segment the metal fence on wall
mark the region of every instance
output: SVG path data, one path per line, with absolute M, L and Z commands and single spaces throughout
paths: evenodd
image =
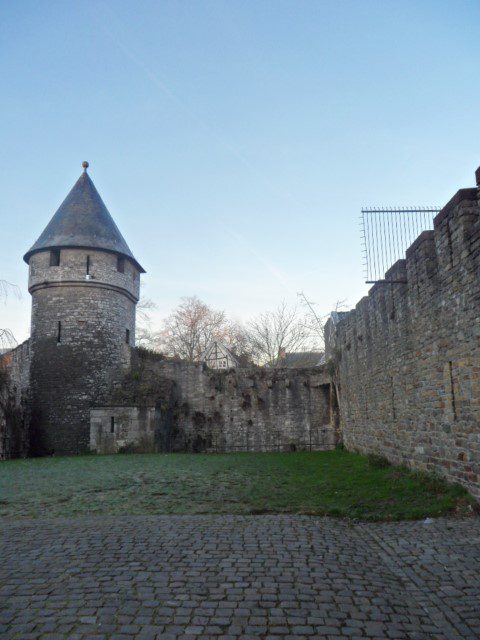
M 406 250 L 423 231 L 433 229 L 433 220 L 440 209 L 432 207 L 413 207 L 409 208 L 363 208 L 361 214 L 361 223 L 364 260 L 365 283 L 385 282 L 385 273 L 396 261 L 405 257 Z

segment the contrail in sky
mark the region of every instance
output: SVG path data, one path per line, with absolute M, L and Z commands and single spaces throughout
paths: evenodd
M 252 173 L 265 184 L 274 195 L 289 201 L 297 207 L 304 209 L 306 205 L 301 205 L 290 193 L 278 190 L 277 186 L 263 176 L 240 151 L 231 144 L 209 124 L 203 120 L 183 101 L 177 96 L 159 76 L 157 72 L 153 71 L 138 52 L 138 48 L 133 47 L 131 42 L 126 43 L 126 37 L 114 32 L 111 26 L 115 20 L 122 27 L 120 19 L 106 4 L 102 2 L 104 12 L 109 14 L 108 26 L 105 21 L 98 21 L 98 5 L 96 5 L 96 11 L 91 13 L 92 18 L 96 21 L 98 26 L 124 55 L 140 68 L 153 84 L 159 89 L 182 111 L 184 115 L 196 122 L 208 135 L 215 138 L 217 142 L 227 150 Z
M 291 283 L 291 278 L 279 269 L 260 252 L 256 250 L 248 240 L 243 235 L 232 229 L 222 225 L 226 233 L 231 236 L 262 264 L 271 275 L 291 294 L 297 294 Z
M 174 93 L 160 76 L 148 65 L 135 47 L 128 41 L 125 36 L 118 33 L 118 25 L 123 26 L 118 16 L 103 2 L 102 7 L 105 13 L 109 13 L 109 20 L 98 21 L 98 12 L 92 13 L 92 18 L 96 21 L 98 26 L 124 55 L 132 62 L 143 71 L 145 75 L 168 99 L 172 101 L 183 114 L 192 120 L 206 133 L 213 138 L 227 150 L 252 173 L 265 184 L 274 195 L 287 200 L 297 207 L 305 208 L 288 193 L 279 191 L 277 187 L 258 172 L 257 168 L 242 154 L 221 135 L 216 132 L 212 126 L 203 120 L 184 102 Z M 292 285 L 293 278 L 287 275 L 279 269 L 254 247 L 244 235 L 224 225 L 224 231 L 233 238 L 245 249 L 292 295 L 296 295 L 296 290 Z M 112 28 L 114 22 L 118 23 L 116 33 Z

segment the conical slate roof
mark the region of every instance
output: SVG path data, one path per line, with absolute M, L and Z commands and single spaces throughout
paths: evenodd
M 86 170 L 88 163 L 84 162 L 85 169 L 41 235 L 24 257 L 27 263 L 32 255 L 42 250 L 58 248 L 82 248 L 103 249 L 129 258 L 142 273 L 146 272 L 134 257 L 97 191 Z

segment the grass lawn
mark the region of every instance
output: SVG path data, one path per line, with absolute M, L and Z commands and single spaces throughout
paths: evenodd
M 461 487 L 449 485 L 435 477 L 411 472 L 399 467 L 384 467 L 363 456 L 338 450 L 326 452 L 269 453 L 249 453 L 214 455 L 186 454 L 132 454 L 128 455 L 64 457 L 6 461 L 0 463 L 0 516 L 9 518 L 74 516 L 88 514 L 184 514 L 225 513 L 232 514 L 295 513 L 338 516 L 368 520 L 399 520 L 468 512 L 473 501 Z

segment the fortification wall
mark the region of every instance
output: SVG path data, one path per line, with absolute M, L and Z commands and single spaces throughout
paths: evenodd
M 279 370 L 233 369 L 229 371 L 215 371 L 187 363 L 153 360 L 149 358 L 137 361 L 129 375 L 129 379 L 118 386 L 107 408 L 98 408 L 91 413 L 91 442 L 94 449 L 101 452 L 119 450 L 118 439 L 122 446 L 161 451 L 281 451 L 296 449 L 331 449 L 335 443 L 335 433 L 330 420 L 328 376 L 321 370 Z M 139 406 L 155 408 L 155 429 L 151 431 L 151 411 L 143 413 L 148 423 L 139 423 L 138 413 L 132 409 Z M 114 434 L 109 434 L 112 416 L 116 425 L 121 425 Z M 145 438 L 150 438 L 147 448 Z
M 124 292 L 128 293 L 133 299 L 138 300 L 140 288 L 140 276 L 138 270 L 130 260 L 126 259 L 124 263 L 124 269 L 121 273 L 117 269 L 117 255 L 102 250 L 94 249 L 61 248 L 59 265 L 53 267 L 50 263 L 50 250 L 45 250 L 34 254 L 29 260 L 29 291 L 32 292 L 47 285 L 51 287 L 57 285 L 63 287 L 67 284 L 71 286 L 107 287 L 111 289 L 115 287 Z M 87 259 L 88 261 L 88 280 L 86 279 L 87 273 Z
M 101 250 L 61 249 L 59 266 L 50 265 L 50 251 L 42 251 L 33 255 L 29 261 L 29 290 L 32 295 L 31 346 L 31 388 L 32 404 L 31 427 L 31 452 L 39 454 L 77 454 L 89 448 L 89 421 L 90 407 L 104 398 L 118 370 L 129 367 L 131 348 L 135 340 L 135 307 L 138 296 L 139 275 L 133 264 L 126 260 L 123 272 L 118 272 L 116 255 Z
M 27 456 L 29 451 L 29 417 L 30 413 L 29 392 L 30 358 L 30 341 L 27 340 L 16 348 L 1 356 L 0 357 L 0 459 L 4 459 Z
M 383 455 L 393 462 L 439 473 L 468 487 L 475 495 L 480 496 L 480 213 L 477 189 L 463 189 L 458 192 L 436 217 L 433 231 L 423 232 L 408 250 L 405 259 L 398 262 L 387 272 L 386 279 L 406 281 L 398 284 L 376 284 L 351 312 L 343 314 L 336 327 L 329 321 L 327 353 L 338 394 L 343 441 L 348 449 Z
M 64 455 L 80 453 L 87 450 L 89 445 L 89 407 L 105 398 L 111 382 L 121 368 L 129 366 L 130 348 L 125 339 L 126 326 L 134 333 L 135 321 L 135 304 L 120 292 L 106 288 L 65 286 L 56 288 L 45 288 L 34 292 L 32 302 L 31 375 L 32 415 L 31 426 L 32 453 Z M 58 335 L 58 322 L 61 322 L 61 336 Z

